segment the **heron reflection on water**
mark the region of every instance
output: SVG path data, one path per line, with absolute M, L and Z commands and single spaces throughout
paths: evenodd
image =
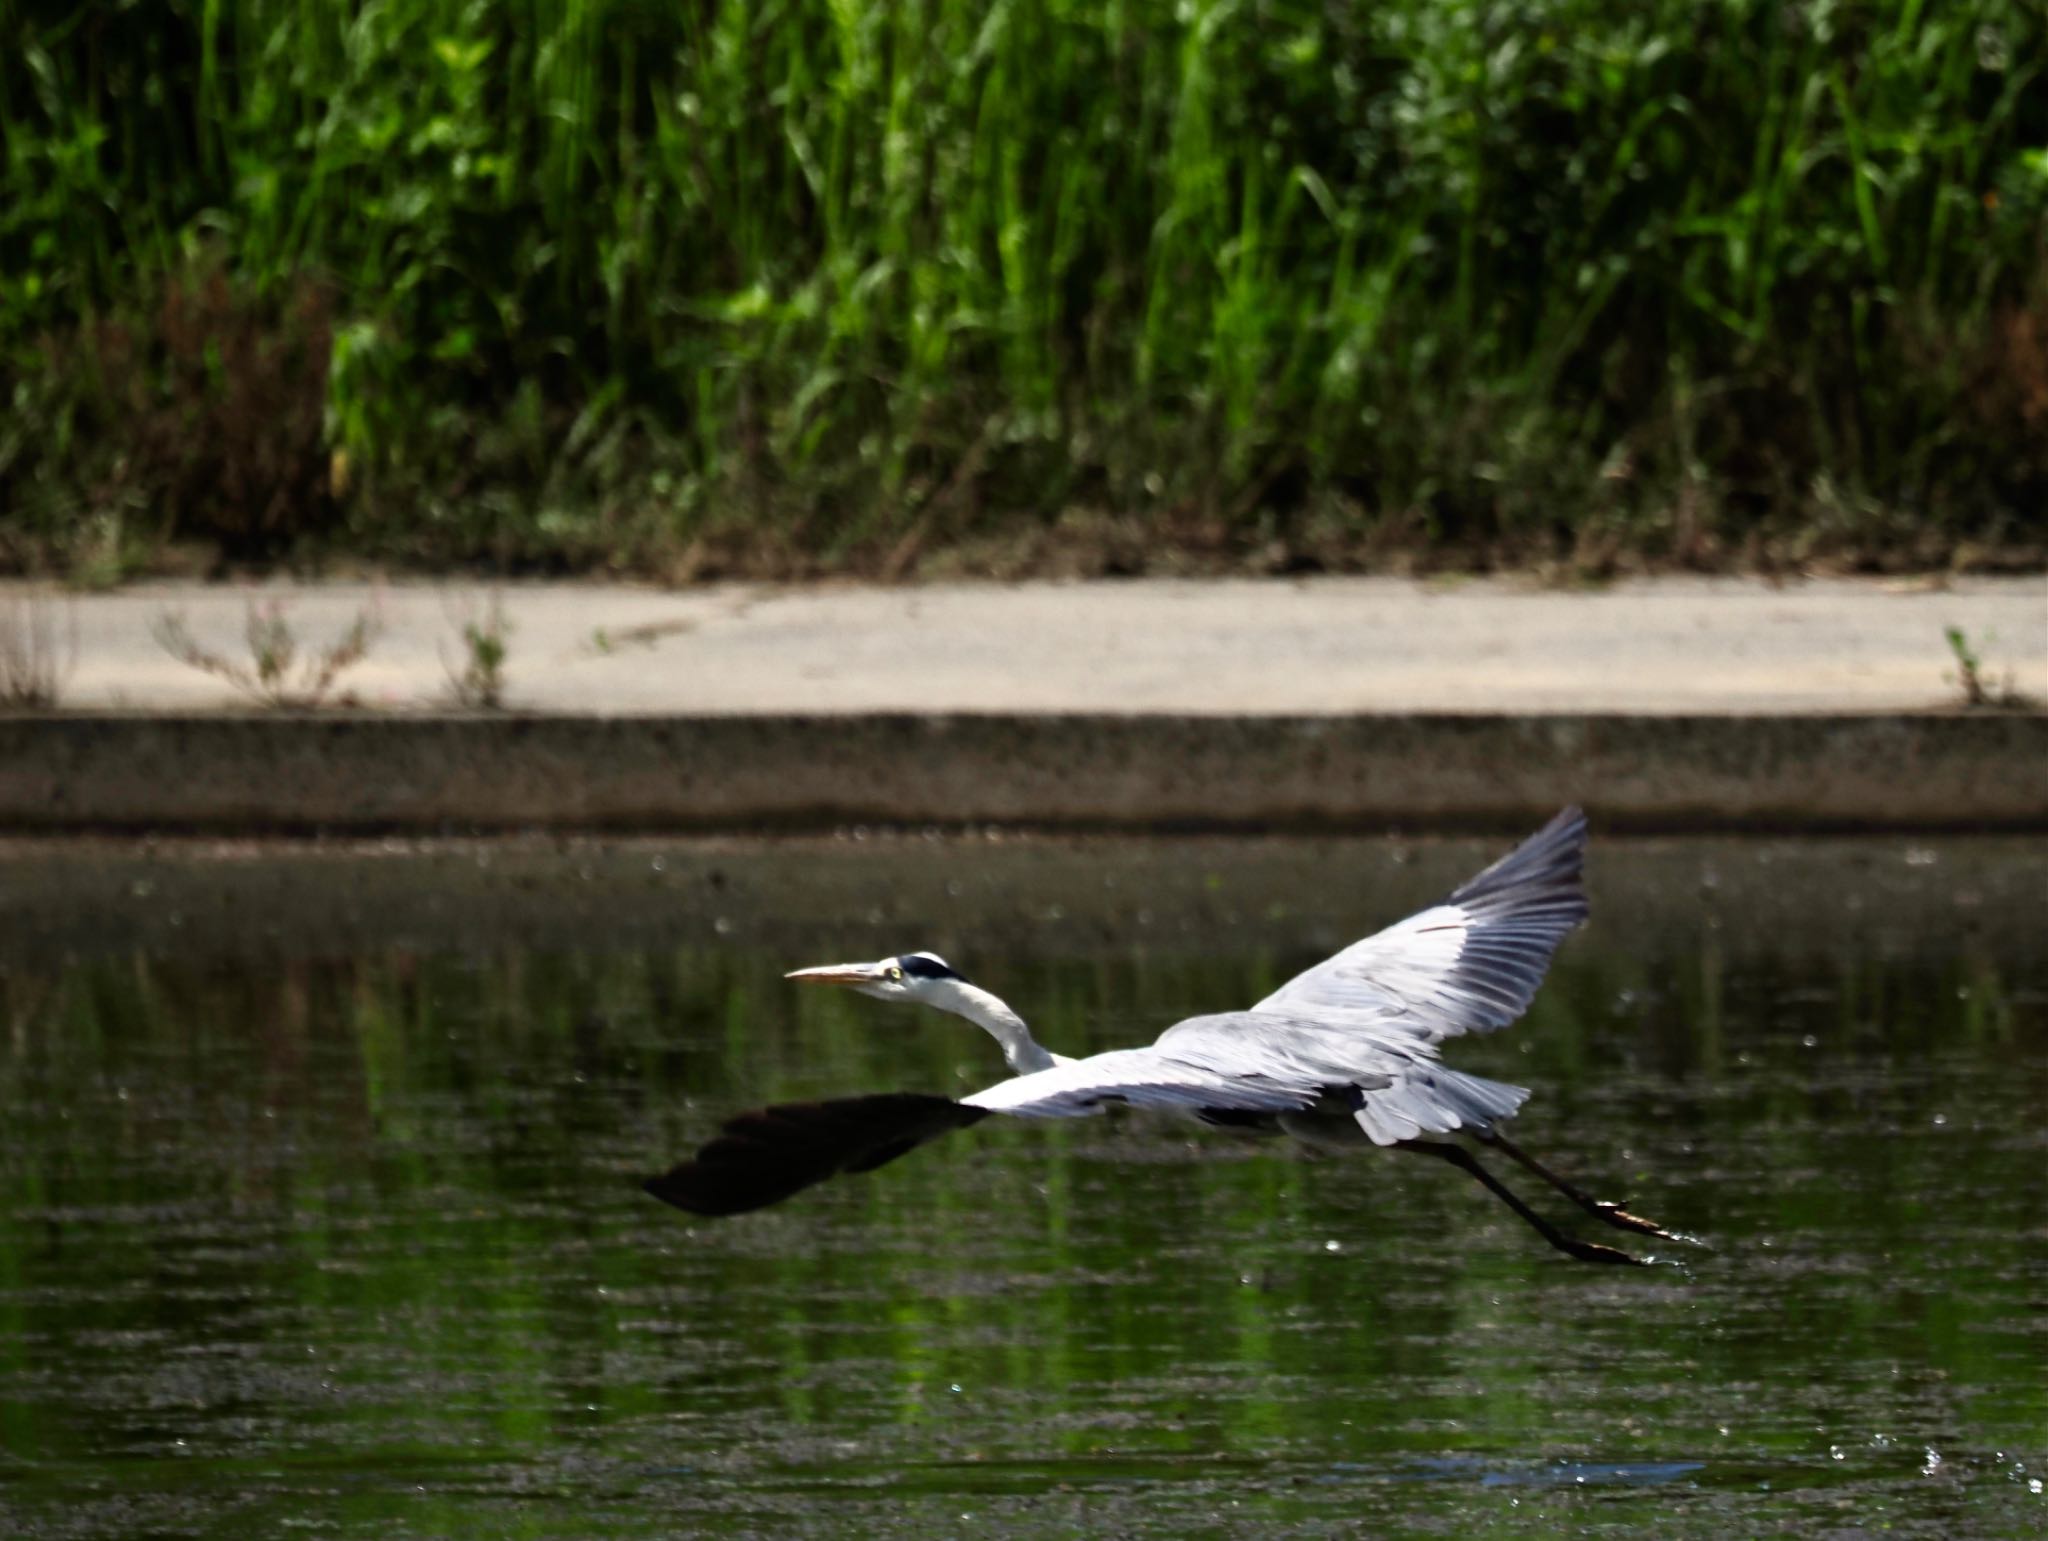
M 1635 1264 L 1641 1258 L 1566 1234 L 1533 1210 L 1452 1136 L 1465 1134 L 1511 1158 L 1602 1223 L 1641 1235 L 1676 1240 L 1656 1224 L 1589 1195 L 1510 1142 L 1498 1127 L 1519 1110 L 1529 1090 L 1450 1069 L 1438 1060 L 1444 1040 L 1506 1027 L 1526 1011 L 1559 944 L 1588 912 L 1580 880 L 1587 825 L 1580 810 L 1568 807 L 1523 845 L 1436 904 L 1352 945 L 1289 981 L 1248 1010 L 1193 1017 L 1168 1028 L 1152 1045 L 1071 1059 L 1046 1050 L 1015 1011 L 928 952 L 795 971 L 791 980 L 848 987 L 877 999 L 924 1004 L 968 1019 L 996 1038 L 1015 1076 L 963 1099 L 900 1092 L 771 1106 L 735 1117 L 692 1158 L 644 1184 L 655 1197 L 697 1215 L 724 1216 L 765 1207 L 837 1174 L 869 1172 L 929 1141 L 992 1116 L 1063 1117 L 1096 1113 L 1111 1105 L 1180 1110 L 1213 1124 L 1287 1136 L 1320 1148 L 1383 1147 L 1444 1160 L 1467 1171 L 1559 1251 L 1585 1262 Z

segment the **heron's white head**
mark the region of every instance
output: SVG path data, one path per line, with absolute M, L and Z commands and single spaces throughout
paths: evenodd
M 1056 1057 L 1036 1042 L 1022 1018 L 997 996 L 970 983 L 937 955 L 921 950 L 869 963 L 840 964 L 796 970 L 784 976 L 790 980 L 846 987 L 879 1000 L 921 1004 L 960 1016 L 987 1030 L 998 1041 L 1011 1068 L 1021 1074 L 1047 1069 L 1057 1063 Z
M 870 962 L 821 966 L 792 971 L 784 977 L 801 982 L 842 986 L 880 1000 L 926 1004 L 957 1011 L 959 988 L 967 982 L 938 955 L 920 951 Z

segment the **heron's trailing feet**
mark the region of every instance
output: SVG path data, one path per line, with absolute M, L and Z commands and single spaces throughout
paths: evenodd
M 1528 1090 L 1453 1069 L 1440 1061 L 1441 1044 L 1462 1034 L 1503 1029 L 1526 1011 L 1559 944 L 1587 913 L 1580 875 L 1587 827 L 1578 809 L 1566 809 L 1535 835 L 1439 903 L 1358 942 L 1302 973 L 1250 1008 L 1190 1018 L 1167 1029 L 1152 1045 L 1071 1059 L 1045 1049 L 1015 1010 L 929 952 L 796 971 L 791 979 L 944 1010 L 979 1025 L 996 1040 L 1015 1075 L 963 1099 L 890 1093 L 768 1108 L 734 1118 L 696 1156 L 645 1184 L 652 1195 L 697 1215 L 731 1215 L 766 1206 L 836 1175 L 869 1172 L 942 1135 L 996 1113 L 1035 1118 L 1081 1116 L 1115 1106 L 1161 1109 L 1328 1148 L 1380 1147 L 1419 1151 L 1464 1168 L 1558 1251 L 1582 1262 L 1636 1264 L 1629 1254 L 1568 1236 L 1532 1210 L 1464 1148 L 1443 1138 L 1462 1133 L 1491 1143 L 1603 1223 L 1644 1236 L 1681 1239 L 1618 1205 L 1599 1201 L 1544 1167 L 1498 1133 L 1528 1097 Z
M 1643 1260 L 1614 1248 L 1581 1240 L 1560 1230 L 1533 1210 L 1485 1168 L 1471 1152 L 1455 1144 L 1431 1141 L 1406 1141 L 1394 1148 L 1432 1156 L 1455 1165 L 1468 1172 L 1534 1229 L 1553 1248 L 1581 1262 L 1643 1266 Z
M 1496 1129 L 1479 1132 L 1478 1137 L 1539 1177 L 1584 1211 L 1614 1227 L 1663 1240 L 1678 1241 L 1687 1239 L 1668 1231 L 1655 1222 L 1631 1213 L 1620 1203 L 1596 1199 L 1531 1156 Z

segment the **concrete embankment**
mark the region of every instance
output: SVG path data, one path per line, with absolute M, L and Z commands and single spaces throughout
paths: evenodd
M 1611 829 L 2048 827 L 2048 719 L 2040 716 L 1439 716 L 1253 717 L 863 714 L 837 717 L 77 716 L 0 720 L 0 816 L 12 830 L 440 832 L 537 829 L 807 829 L 851 823 L 1013 824 L 1071 828 L 1382 828 L 1390 825 L 1518 828 L 1571 800 L 1593 804 Z
M 1389 580 L 985 586 L 903 589 L 659 591 L 571 585 L 505 589 L 508 712 L 462 712 L 435 704 L 460 653 L 458 618 L 483 613 L 484 593 L 422 587 L 142 588 L 75 602 L 78 653 L 63 711 L 0 717 L 0 831 L 405 832 L 814 828 L 856 823 L 1203 829 L 1518 828 L 1569 800 L 1592 805 L 1612 829 L 2048 829 L 2048 713 L 1962 710 L 1944 631 L 1957 626 L 1981 656 L 1990 687 L 2048 696 L 2048 583 L 2026 578 L 1893 590 L 1873 584 L 1764 585 L 1684 579 L 1582 595 L 1476 583 L 1441 589 Z M 151 619 L 174 609 L 209 649 L 232 657 L 252 593 L 282 600 L 307 649 L 367 610 L 382 626 L 369 658 L 342 680 L 357 704 L 320 712 L 239 711 L 218 680 L 177 663 L 151 640 Z

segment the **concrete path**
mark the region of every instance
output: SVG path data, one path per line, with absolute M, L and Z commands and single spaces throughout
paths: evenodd
M 1133 828 L 1528 827 L 1565 802 L 1586 802 L 1608 829 L 2048 828 L 2048 712 L 1963 712 L 1945 628 L 1960 627 L 1980 656 L 1988 685 L 2048 700 L 2048 582 L 2033 578 L 1927 585 L 1661 580 L 1569 594 L 1498 581 L 1435 585 L 1360 579 L 665 591 L 589 584 L 509 586 L 496 596 L 510 622 L 506 713 L 449 710 L 462 623 L 486 613 L 492 594 L 476 587 L 326 585 L 310 589 L 146 586 L 56 603 L 0 592 L 0 651 L 33 616 L 77 643 L 60 712 L 0 715 L 0 830 L 350 831 L 784 829 L 947 823 Z M 330 712 L 253 712 L 222 682 L 170 656 L 153 633 L 170 613 L 210 652 L 243 661 L 249 604 L 280 604 L 304 651 L 318 651 L 368 612 L 381 630 Z
M 145 584 L 58 602 L 76 623 L 76 656 L 63 697 L 67 708 L 186 712 L 238 706 L 231 688 L 172 658 L 151 634 L 158 617 L 175 611 L 205 646 L 242 660 L 247 605 L 276 599 L 307 648 L 318 648 L 366 610 L 383 625 L 368 657 L 339 682 L 365 706 L 389 711 L 445 705 L 463 618 L 482 615 L 495 591 L 511 624 L 506 674 L 512 707 L 547 714 L 1074 713 L 1166 714 L 1918 712 L 1959 701 L 1945 627 L 1960 626 L 1981 655 L 1988 680 L 2048 701 L 2048 578 L 1927 583 L 1833 580 L 1788 583 L 1683 578 L 1631 581 L 1593 592 L 1560 592 L 1510 580 L 1425 583 L 1368 578 L 780 589 L 739 585 L 676 591 L 599 584 L 230 586 Z M 0 585 L 0 627 L 20 611 L 20 586 Z

